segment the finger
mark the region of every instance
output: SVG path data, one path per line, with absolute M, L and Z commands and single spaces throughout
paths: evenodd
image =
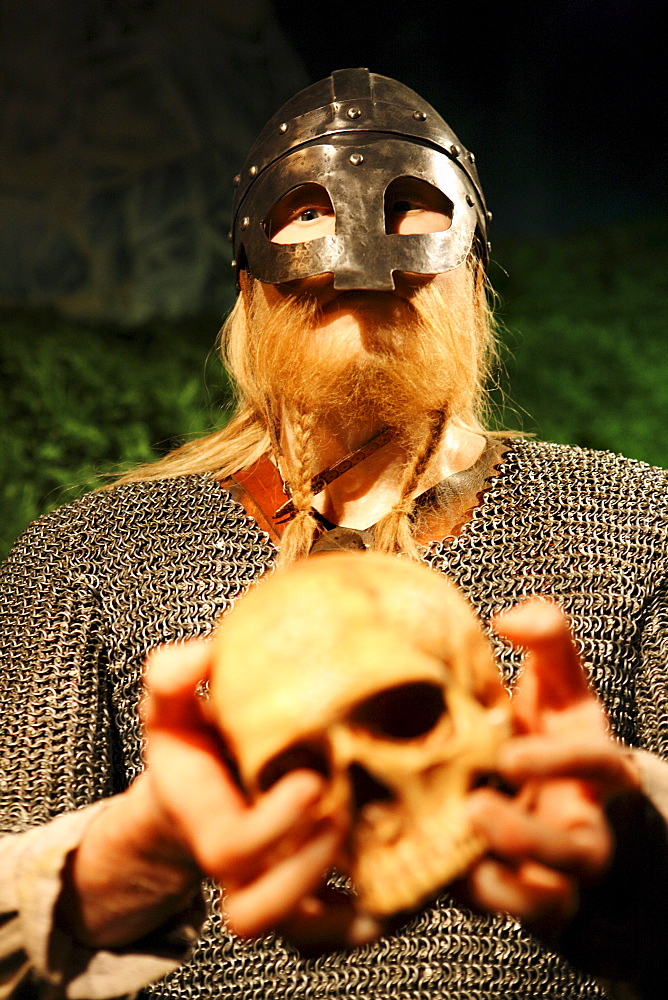
M 204 733 L 185 741 L 169 733 L 155 734 L 148 752 L 149 773 L 157 787 L 160 799 L 178 823 L 181 834 L 202 870 L 213 877 L 224 880 L 229 870 L 237 868 L 241 873 L 263 865 L 262 854 L 275 848 L 278 841 L 293 830 L 297 842 L 308 834 L 303 829 L 308 811 L 322 793 L 323 779 L 313 772 L 303 771 L 293 773 L 279 782 L 254 805 L 250 807 L 219 756 L 216 744 Z
M 186 728 L 201 724 L 201 706 L 196 694 L 197 687 L 208 678 L 211 666 L 211 644 L 206 640 L 193 640 L 188 642 L 171 644 L 154 650 L 147 658 L 144 677 L 145 696 L 142 707 L 143 718 L 147 728 Z
M 600 874 L 609 862 L 612 852 L 612 836 L 601 810 L 592 804 L 578 803 L 580 820 L 564 828 L 557 825 L 553 815 L 550 823 L 521 811 L 513 801 L 492 791 L 480 790 L 469 797 L 468 810 L 474 827 L 486 837 L 489 851 L 499 859 L 518 865 L 528 860 L 580 877 L 591 877 Z
M 285 857 L 295 853 L 322 824 L 311 808 L 321 797 L 324 786 L 323 778 L 313 772 L 299 771 L 288 775 L 261 797 L 255 805 L 245 809 L 241 815 L 232 819 L 226 817 L 224 849 L 217 846 L 221 843 L 220 828 L 210 824 L 209 837 L 214 854 L 211 859 L 212 873 L 229 886 L 256 876 L 258 871 L 281 862 Z M 330 826 L 339 824 L 330 817 Z M 201 835 L 202 842 L 207 831 Z
M 178 722 L 173 715 L 170 726 L 164 718 L 156 719 L 149 729 L 149 739 L 146 755 L 148 771 L 165 805 L 179 813 L 182 808 L 200 817 L 195 822 L 204 823 L 224 811 L 233 817 L 248 806 L 245 798 L 233 779 L 224 761 L 222 746 L 217 735 L 195 711 L 197 710 L 175 710 L 179 717 Z M 186 714 L 190 716 L 185 723 Z
M 525 647 L 529 652 L 524 672 L 535 675 L 535 696 L 537 700 L 536 708 L 557 710 L 567 707 L 590 693 L 589 685 L 571 637 L 568 621 L 556 604 L 539 599 L 531 599 L 495 617 L 494 626 L 498 633 L 515 644 Z
M 554 929 L 565 924 L 577 911 L 579 899 L 577 885 L 573 879 L 563 874 L 533 863 L 527 863 L 516 870 L 493 858 L 485 858 L 478 863 L 469 875 L 466 888 L 467 895 L 474 906 L 489 911 L 507 913 L 534 927 L 549 927 Z
M 202 870 L 213 877 L 226 881 L 232 871 L 237 880 L 249 880 L 268 865 L 268 854 L 276 852 L 283 839 L 290 833 L 290 845 L 282 844 L 284 853 L 302 843 L 312 832 L 314 821 L 308 816 L 309 808 L 322 794 L 323 779 L 313 772 L 301 771 L 287 776 L 251 807 L 231 776 L 223 758 L 223 749 L 217 732 L 208 724 L 195 688 L 209 673 L 211 648 L 207 642 L 194 642 L 160 648 L 150 657 L 147 674 L 149 709 L 147 716 L 149 740 L 147 759 L 149 774 L 160 801 L 178 829 L 180 842 L 186 847 Z
M 271 868 L 250 884 L 233 892 L 225 902 L 225 908 L 231 929 L 241 937 L 257 935 L 277 925 L 295 910 L 300 900 L 311 893 L 321 881 L 328 867 L 332 865 L 341 841 L 341 831 L 326 823 L 324 829 L 309 841 L 299 850 Z
M 148 737 L 147 761 L 151 775 L 155 770 L 162 791 L 170 805 L 190 801 L 194 808 L 230 808 L 234 815 L 245 803 L 243 796 L 230 775 L 225 763 L 222 741 L 202 709 L 203 702 L 197 693 L 197 686 L 208 677 L 211 664 L 210 643 L 206 640 L 194 640 L 189 642 L 166 645 L 155 650 L 147 657 L 145 676 L 144 720 Z
M 641 789 L 641 778 L 631 758 L 609 741 L 598 745 L 586 744 L 564 744 L 548 737 L 525 736 L 510 741 L 500 750 L 497 761 L 497 769 L 502 776 L 513 783 L 535 778 L 570 777 L 592 782 L 605 794 L 614 794 L 619 791 Z

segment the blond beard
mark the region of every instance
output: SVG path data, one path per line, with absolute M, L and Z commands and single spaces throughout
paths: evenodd
M 392 427 L 408 441 L 424 432 L 425 422 L 436 411 L 470 422 L 480 385 L 481 339 L 474 297 L 474 277 L 466 265 L 449 274 L 445 290 L 434 280 L 417 289 L 408 301 L 397 296 L 389 310 L 360 309 L 357 316 L 362 344 L 349 353 L 335 336 L 327 337 L 321 309 L 314 295 L 287 296 L 271 306 L 257 289 L 250 295 L 248 357 L 256 391 L 277 420 L 290 420 L 295 413 L 308 413 L 315 424 L 344 427 L 352 422 Z

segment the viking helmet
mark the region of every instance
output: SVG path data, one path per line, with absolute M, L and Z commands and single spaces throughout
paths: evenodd
M 235 184 L 232 229 L 235 275 L 243 268 L 265 283 L 276 284 L 331 272 L 336 290 L 394 290 L 394 271 L 435 275 L 459 266 L 475 244 L 475 252 L 485 265 L 488 257 L 487 224 L 492 215 L 487 211 L 473 156 L 431 106 L 403 84 L 365 69 L 344 69 L 300 92 L 280 109 L 261 131 Z M 302 185 L 315 183 L 325 189 L 336 215 L 336 233 L 293 245 L 271 242 L 268 217 L 284 197 Z M 452 221 L 444 232 L 405 235 L 386 230 L 386 193 L 394 181 L 412 177 L 437 189 L 451 205 Z

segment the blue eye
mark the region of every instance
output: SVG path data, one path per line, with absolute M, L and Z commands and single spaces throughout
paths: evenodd
M 304 222 L 309 222 L 323 217 L 325 213 L 324 209 L 312 207 L 301 210 L 298 216 L 299 221 Z

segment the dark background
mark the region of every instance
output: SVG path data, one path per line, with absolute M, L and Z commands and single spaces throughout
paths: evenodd
M 663 213 L 667 206 L 665 117 L 666 69 L 665 30 L 660 25 L 662 5 L 644 0 L 550 0 L 544 3 L 406 3 L 401 7 L 375 1 L 321 5 L 305 0 L 275 4 L 278 20 L 292 41 L 312 79 L 318 79 L 338 67 L 359 65 L 402 80 L 432 103 L 476 155 L 487 200 L 494 213 L 494 231 L 503 236 L 556 235 L 584 226 Z

